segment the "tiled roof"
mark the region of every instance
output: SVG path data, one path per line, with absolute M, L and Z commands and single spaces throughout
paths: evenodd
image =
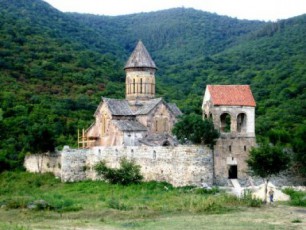
M 115 99 L 106 98 L 102 97 L 103 101 L 107 104 L 110 111 L 112 115 L 125 116 L 134 115 L 133 111 L 131 110 L 127 101 L 122 99 L 123 100 Z
M 256 103 L 253 96 L 249 85 L 207 85 L 207 89 L 209 92 L 211 96 L 212 103 L 215 105 L 224 105 L 243 106 L 250 106 L 255 107 Z
M 138 102 L 136 108 L 137 106 L 137 110 L 132 110 L 127 100 L 123 99 L 112 99 L 103 97 L 102 99 L 104 103 L 106 103 L 112 115 L 119 116 L 130 116 L 141 115 L 145 115 L 151 112 L 159 103 L 163 101 L 163 99 L 161 98 L 150 99 L 150 100 Z M 171 111 L 175 116 L 178 116 L 182 114 L 178 107 L 174 104 L 168 103 L 166 104 Z M 99 109 L 102 105 L 102 103 L 100 103 L 100 104 L 95 114 L 96 114 Z
M 147 114 L 159 104 L 162 100 L 162 98 L 156 98 L 154 99 L 153 99 L 141 102 L 142 104 L 143 105 L 139 106 L 138 110 L 137 110 L 133 113 L 136 115 L 143 115 Z
M 182 113 L 178 107 L 177 108 L 176 104 L 172 103 L 167 103 L 167 104 L 169 108 L 176 117 L 182 115 Z
M 141 41 L 139 41 L 136 47 L 129 58 L 125 66 L 125 69 L 130 68 L 144 67 L 157 69 L 156 65 L 155 64 L 147 50 Z
M 143 125 L 137 121 L 125 120 L 113 120 L 113 123 L 122 131 L 147 131 L 147 128 Z

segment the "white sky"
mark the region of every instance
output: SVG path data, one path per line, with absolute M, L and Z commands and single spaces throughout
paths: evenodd
M 103 15 L 120 15 L 143 12 L 147 12 L 183 6 L 187 8 L 190 7 L 201 10 L 242 19 L 255 19 L 268 21 L 269 20 L 275 21 L 275 20 L 288 18 L 306 13 L 306 0 L 43 0 L 49 3 L 54 7 L 64 12 L 72 12 L 87 13 Z

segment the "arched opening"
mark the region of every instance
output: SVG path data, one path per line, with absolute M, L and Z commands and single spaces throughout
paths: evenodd
M 209 113 L 208 119 L 212 120 L 213 119 L 212 114 L 213 113 Z
M 154 87 L 155 89 L 154 84 L 153 82 L 151 85 L 151 95 L 154 95 L 155 91 L 154 93 Z
M 155 161 L 156 157 L 156 151 L 154 149 L 153 154 L 153 158 Z
M 103 137 L 106 133 L 107 131 L 107 116 L 108 115 L 104 114 L 102 116 L 101 122 L 102 128 L 101 133 Z
M 237 120 L 237 132 L 246 132 L 246 114 L 242 113 L 240 113 L 239 115 L 238 113 Z
M 135 93 L 135 79 L 133 79 L 133 93 Z
M 163 142 L 162 145 L 163 146 L 171 146 L 170 142 L 167 140 Z
M 220 116 L 221 126 L 220 128 L 221 132 L 230 132 L 231 130 L 231 118 L 230 114 L 226 113 L 224 113 Z
M 155 120 L 155 130 L 157 133 L 158 129 L 158 120 Z
M 143 93 L 143 87 L 142 78 L 140 78 L 140 93 Z
M 168 132 L 169 128 L 169 122 L 167 117 L 164 117 L 163 120 L 163 132 Z

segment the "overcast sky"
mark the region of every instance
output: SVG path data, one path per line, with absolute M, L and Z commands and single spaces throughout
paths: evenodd
M 270 20 L 274 21 L 280 19 L 284 19 L 306 13 L 306 0 L 44 0 L 53 6 L 63 12 L 71 12 L 88 13 L 104 15 L 120 15 L 143 12 L 147 12 L 183 6 L 187 8 L 190 7 L 201 10 L 242 19 L 255 19 L 268 21 Z

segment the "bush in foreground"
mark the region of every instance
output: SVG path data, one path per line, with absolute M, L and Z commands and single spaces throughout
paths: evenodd
M 301 191 L 297 191 L 293 189 L 289 188 L 287 188 L 283 190 L 283 192 L 290 196 L 291 200 L 289 202 L 290 205 L 297 206 L 306 207 L 306 193 Z
M 143 177 L 140 173 L 140 166 L 135 164 L 134 161 L 129 161 L 125 158 L 120 159 L 120 168 L 116 169 L 117 168 L 110 168 L 106 166 L 106 162 L 102 161 L 95 165 L 95 169 L 98 175 L 103 176 L 104 179 L 109 182 L 113 184 L 119 184 L 126 185 L 134 183 L 140 183 L 143 178 Z

